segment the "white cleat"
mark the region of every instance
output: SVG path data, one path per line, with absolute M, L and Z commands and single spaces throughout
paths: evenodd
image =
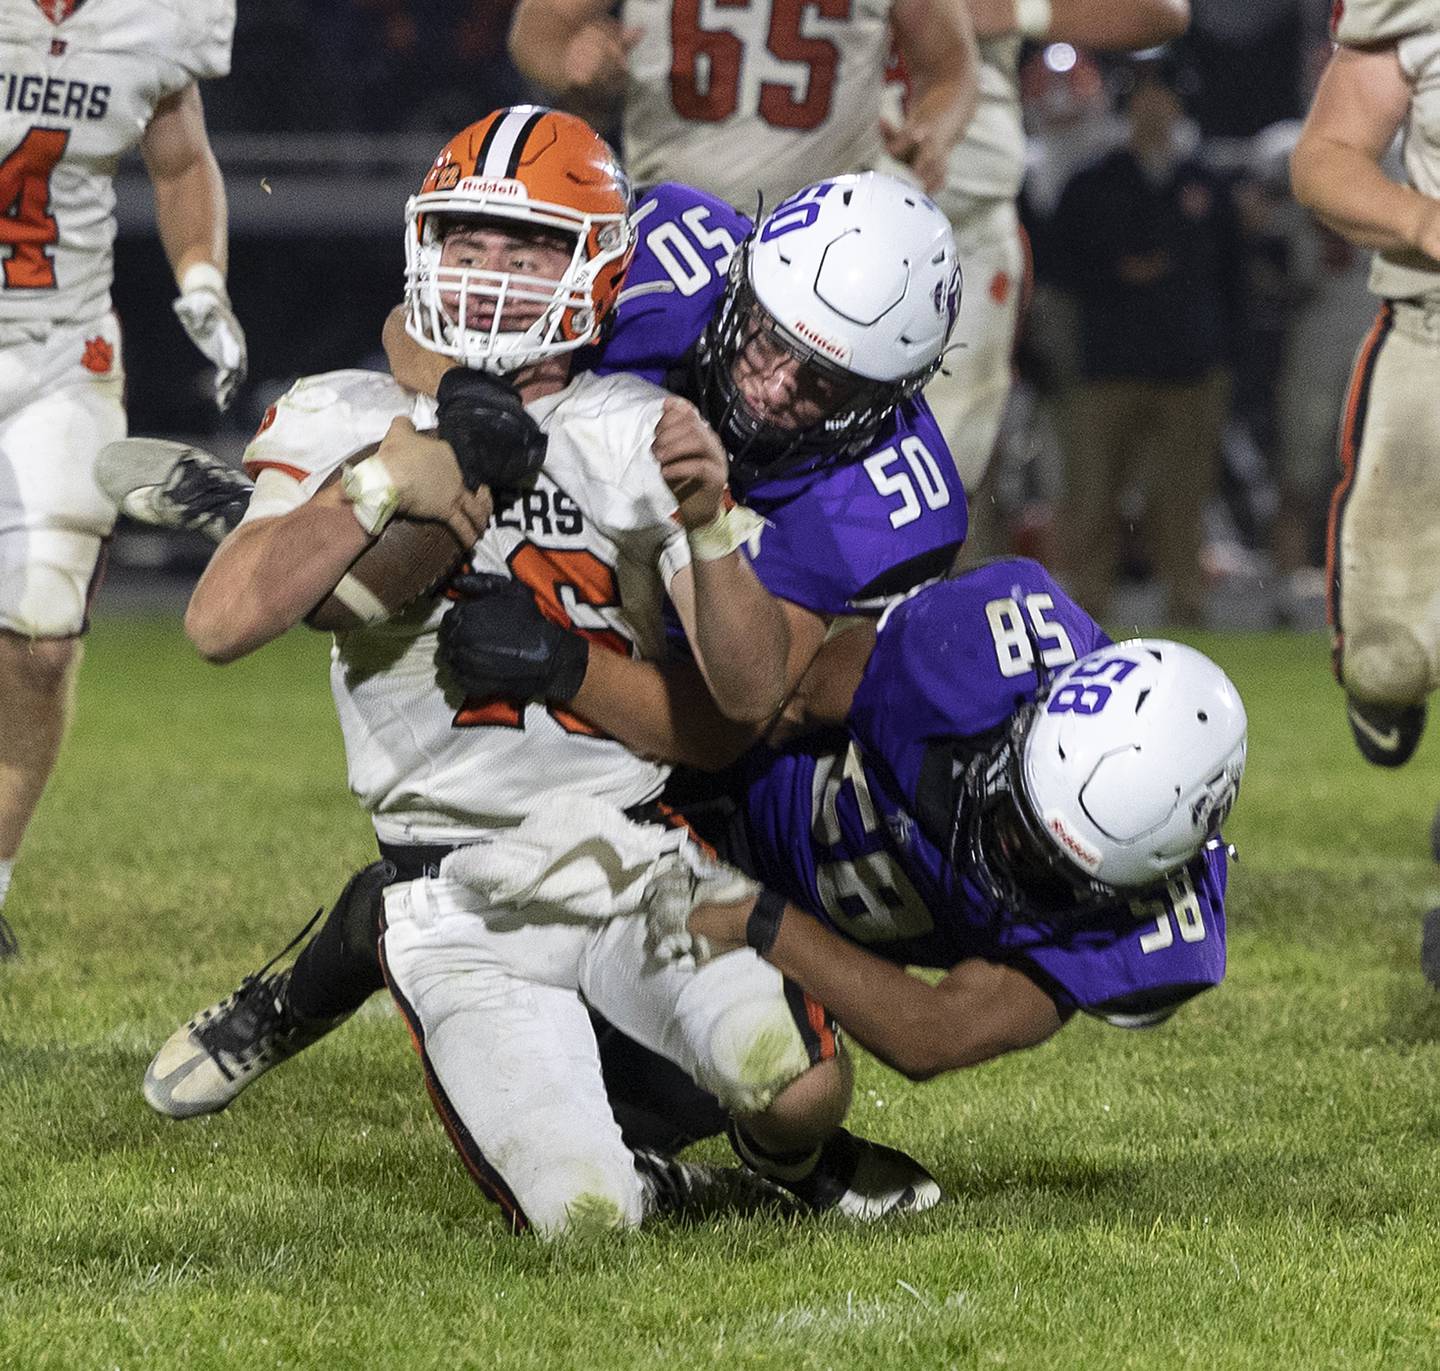
M 147 1067 L 141 1091 L 151 1108 L 171 1118 L 182 1119 L 220 1111 L 263 1074 L 327 1034 L 349 1015 L 318 1021 L 299 1021 L 286 1010 L 285 996 L 290 972 L 247 977 L 232 995 L 200 1012 L 171 1035 Z

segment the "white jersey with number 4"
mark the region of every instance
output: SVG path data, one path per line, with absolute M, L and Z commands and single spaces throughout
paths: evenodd
M 560 707 L 467 698 L 436 671 L 437 630 L 448 601 L 426 600 L 385 624 L 336 635 L 331 684 L 344 735 L 351 790 L 372 815 L 379 838 L 398 843 L 462 842 L 541 810 L 549 796 L 578 793 L 625 808 L 656 796 L 669 767 L 640 758 Z M 649 450 L 665 392 L 631 375 L 599 377 L 584 372 L 560 392 L 526 406 L 549 438 L 545 466 L 533 489 L 496 515 L 471 553 L 472 567 L 521 580 L 556 619 L 567 620 L 603 649 L 654 658 L 663 651 L 662 591 L 690 556 L 674 501 Z M 246 469 L 263 481 L 246 519 L 281 513 L 287 502 L 292 507 L 314 494 L 340 462 L 381 439 L 395 416 L 406 415 L 422 428 L 434 423 L 434 401 L 406 391 L 381 373 L 349 371 L 303 379 L 277 403 L 244 456 Z
M 701 188 L 751 213 L 762 190 L 767 207 L 825 176 L 875 168 L 883 152 L 879 128 L 892 0 L 623 0 L 622 22 L 644 30 L 630 56 L 623 114 L 623 156 L 637 185 L 675 179 Z
M 113 177 L 120 157 L 138 144 L 159 103 L 196 80 L 227 74 L 235 19 L 235 0 L 5 0 L 0 6 L 0 281 L 0 323 L 91 321 L 108 311 L 115 226 Z

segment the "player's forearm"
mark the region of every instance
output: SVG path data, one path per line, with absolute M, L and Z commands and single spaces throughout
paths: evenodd
M 912 1080 L 925 1080 L 957 1064 L 946 1046 L 958 1030 L 952 1019 L 953 1008 L 934 986 L 842 937 L 793 905 L 787 905 L 776 940 L 764 957 L 826 1007 L 843 1029 L 881 1060 Z
M 372 539 L 359 524 L 337 485 L 320 492 L 315 498 L 286 515 L 241 525 L 222 543 L 196 587 L 185 613 L 185 632 L 201 656 L 220 665 L 247 655 L 299 623 L 332 589 Z
M 975 112 L 979 97 L 979 57 L 974 26 L 965 0 L 904 0 L 892 10 L 897 46 L 910 78 L 909 123 L 931 129 L 942 156 L 946 155 L 963 134 Z
M 181 280 L 190 266 L 203 262 L 212 263 L 224 273 L 228 263 L 227 240 L 227 208 L 223 180 L 214 156 L 207 147 L 181 171 L 152 177 L 156 222 L 162 245 L 177 281 Z
M 456 360 L 424 347 L 410 336 L 405 328 L 406 311 L 404 306 L 396 306 L 388 314 L 382 329 L 382 343 L 392 375 L 399 384 L 413 392 L 435 396 L 441 379 L 448 371 L 460 365 Z
M 935 985 L 851 942 L 793 905 L 788 905 L 766 960 L 824 1005 L 843 1029 L 888 1065 L 913 1080 L 924 1080 L 1043 1042 L 1064 1023 L 1051 998 L 1019 970 L 975 959 L 960 963 Z
M 759 727 L 730 720 L 720 713 L 699 671 L 687 663 L 659 664 L 592 648 L 581 688 L 567 707 L 613 736 L 636 753 L 674 764 L 684 764 L 704 770 L 719 770 L 734 761 L 759 737 Z
M 1364 151 L 1318 134 L 1306 133 L 1297 145 L 1291 160 L 1291 187 L 1298 202 L 1311 209 L 1325 224 L 1357 246 L 1392 252 L 1419 251 L 1425 222 L 1440 211 L 1436 202 L 1413 188 L 1392 181 L 1373 158 Z
M 694 633 L 692 645 L 718 707 L 727 718 L 742 722 L 763 723 L 780 709 L 786 694 L 786 669 L 790 643 L 786 620 L 780 605 L 759 582 L 743 553 L 737 550 L 724 557 L 693 561 Z

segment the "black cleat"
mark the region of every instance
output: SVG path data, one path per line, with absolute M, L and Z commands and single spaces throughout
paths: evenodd
M 750 1169 L 681 1161 L 649 1149 L 633 1148 L 635 1168 L 645 1193 L 645 1217 L 669 1216 L 694 1221 L 725 1214 L 749 1214 L 793 1210 L 794 1201 L 785 1191 Z
M 0 914 L 0 961 L 17 960 L 21 954 L 17 938 L 12 928 L 4 917 Z
M 201 449 L 166 440 L 129 437 L 106 445 L 97 457 L 96 480 L 102 490 L 127 516 L 148 525 L 199 532 L 218 544 L 241 520 L 253 492 L 253 483 L 242 473 Z
M 813 1212 L 838 1212 L 857 1219 L 870 1221 L 898 1213 L 918 1213 L 933 1207 L 944 1197 L 939 1185 L 923 1166 L 901 1151 L 857 1137 L 841 1127 L 836 1129 L 817 1152 L 794 1164 L 761 1155 L 738 1127 L 732 1125 L 729 1134 L 733 1148 L 745 1165 L 791 1193 Z
M 1356 745 L 1364 758 L 1375 765 L 1390 768 L 1399 767 L 1411 758 L 1419 744 L 1426 723 L 1426 705 L 1388 706 L 1359 701 L 1354 696 L 1346 695 L 1347 717 Z
M 1420 957 L 1421 969 L 1430 985 L 1440 991 L 1440 907 L 1426 913 L 1423 923 L 1422 943 Z

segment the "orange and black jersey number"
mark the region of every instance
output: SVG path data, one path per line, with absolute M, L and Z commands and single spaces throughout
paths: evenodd
M 527 541 L 520 544 L 507 560 L 512 577 L 531 590 L 542 613 L 550 620 L 581 635 L 594 644 L 624 656 L 633 655 L 633 644 L 621 633 L 612 629 L 594 629 L 575 625 L 568 614 L 562 592 L 568 590 L 573 602 L 597 609 L 618 607 L 620 602 L 615 570 L 589 550 L 545 548 Z M 452 727 L 494 726 L 524 728 L 524 702 L 493 696 L 465 698 L 452 721 Z M 547 705 L 548 713 L 569 733 L 602 738 L 609 735 L 558 705 Z

